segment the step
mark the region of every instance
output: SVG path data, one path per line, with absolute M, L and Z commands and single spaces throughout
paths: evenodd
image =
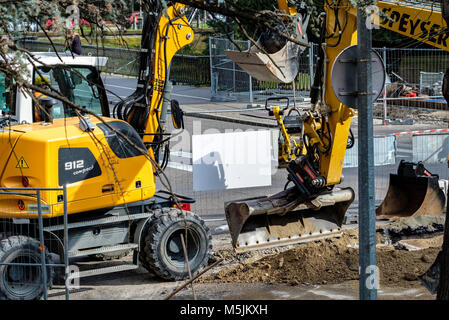
M 76 274 L 76 273 L 71 275 L 71 278 L 75 277 L 82 278 L 99 275 L 118 272 L 137 269 L 139 265 L 131 264 L 122 264 L 124 265 L 119 265 L 117 266 L 94 269 L 82 271 Z
M 99 225 L 116 223 L 117 222 L 128 221 L 146 218 L 151 216 L 151 213 L 141 213 L 137 214 L 134 214 L 118 216 L 114 216 L 110 217 L 84 221 L 73 223 L 68 223 L 68 229 L 79 228 L 83 227 Z M 64 225 L 62 224 L 60 225 L 48 226 L 44 228 L 44 231 L 55 231 L 64 229 Z
M 69 251 L 69 258 L 88 256 L 92 255 L 105 253 L 117 251 L 134 249 L 138 247 L 138 244 L 132 243 L 128 243 L 130 244 L 122 244 L 110 246 L 106 246 L 98 248 L 93 249 L 81 250 L 77 250 Z

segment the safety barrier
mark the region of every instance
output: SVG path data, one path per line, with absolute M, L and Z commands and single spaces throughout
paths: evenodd
M 379 166 L 395 164 L 396 160 L 396 137 L 392 135 L 390 136 L 384 136 L 374 137 L 374 165 Z M 344 168 L 358 167 L 358 140 L 356 137 L 354 144 L 354 146 L 346 151 L 344 162 Z
M 413 134 L 413 161 L 416 162 L 421 161 L 425 163 L 432 164 L 445 164 L 448 162 L 449 150 L 449 133 L 441 132 L 436 131 L 436 133 Z

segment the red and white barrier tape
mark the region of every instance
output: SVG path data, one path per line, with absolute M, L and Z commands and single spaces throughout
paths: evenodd
M 408 134 L 419 134 L 432 133 L 449 132 L 449 128 L 442 128 L 440 129 L 430 129 L 424 130 L 406 131 L 390 134 L 394 136 Z
M 442 128 L 440 129 L 430 129 L 422 130 L 406 131 L 393 133 L 389 134 L 379 135 L 375 135 L 372 137 L 377 138 L 385 138 L 389 136 L 394 136 L 410 134 L 418 134 L 435 133 L 448 132 L 449 134 L 449 128 Z M 355 136 L 355 138 L 358 138 L 358 136 Z

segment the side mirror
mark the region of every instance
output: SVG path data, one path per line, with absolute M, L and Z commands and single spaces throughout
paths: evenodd
M 48 97 L 46 97 L 41 99 L 40 98 L 39 104 L 40 106 L 43 110 L 43 118 L 42 120 L 46 122 L 52 122 L 53 120 L 53 106 L 57 104 L 58 102 L 56 99 Z

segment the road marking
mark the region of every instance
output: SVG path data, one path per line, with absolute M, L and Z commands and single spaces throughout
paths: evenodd
M 191 172 L 193 171 L 192 166 L 192 165 L 183 164 L 175 162 L 168 162 L 167 166 L 171 168 L 182 170 L 186 171 Z
M 172 93 L 171 95 L 184 97 L 198 99 L 210 101 L 210 98 L 199 97 L 195 96 L 185 95 Z
M 114 87 L 118 88 L 131 90 L 135 90 L 137 88 L 133 88 L 120 86 L 110 84 L 106 84 L 103 86 L 108 87 Z
M 185 158 L 192 159 L 192 153 L 188 152 L 178 151 L 173 151 L 169 153 L 171 154 L 169 155 L 173 156 Z

